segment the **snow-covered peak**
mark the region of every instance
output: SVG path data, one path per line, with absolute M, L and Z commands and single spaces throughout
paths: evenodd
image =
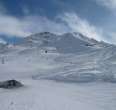
M 57 40 L 57 41 L 65 37 L 67 39 L 71 39 L 68 37 L 72 37 L 72 39 L 75 39 L 75 37 L 77 41 L 77 39 L 90 44 L 87 45 L 91 44 L 89 45 L 93 46 L 91 45 L 96 45 L 102 43 L 103 43 L 103 45 L 107 44 L 96 40 L 92 38 L 90 38 L 86 36 L 85 36 L 81 33 L 73 32 L 75 33 L 65 33 L 61 35 L 53 34 L 55 33 L 45 32 L 40 32 L 42 33 L 31 34 L 33 35 L 29 36 L 26 38 L 25 39 L 29 41 L 32 41 L 37 40 L 35 41 L 39 40 L 43 40 L 52 41 L 53 42 Z
M 80 33 L 65 33 L 61 35 L 54 34 L 49 32 L 40 32 L 42 33 L 32 34 L 32 35 L 25 38 L 24 39 L 22 44 L 20 45 L 32 47 L 37 47 L 41 48 L 46 47 L 51 47 L 56 48 L 57 51 L 63 53 L 74 53 L 86 51 L 90 51 L 96 49 L 103 48 L 107 45 L 106 44 L 95 40 L 87 37 Z

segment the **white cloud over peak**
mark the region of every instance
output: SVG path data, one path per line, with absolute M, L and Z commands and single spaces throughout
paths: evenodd
M 61 19 L 66 23 L 68 23 L 66 24 L 70 27 L 71 31 L 78 32 L 82 33 L 82 34 L 91 38 L 93 38 L 99 40 L 103 40 L 102 37 L 103 39 L 103 35 L 102 30 L 100 30 L 96 27 L 90 24 L 87 20 L 80 18 L 77 14 L 73 13 L 65 13 L 64 16 L 60 16 Z
M 3 34 L 11 36 L 20 36 L 24 37 L 29 35 L 33 33 L 36 33 L 44 31 L 49 31 L 55 33 L 73 32 L 79 32 L 85 35 L 86 36 L 97 39 L 97 40 L 101 40 L 102 36 L 102 31 L 98 30 L 95 26 L 91 25 L 90 23 L 85 20 L 80 18 L 77 14 L 73 13 L 66 13 L 62 15 L 61 14 L 58 18 L 63 22 L 56 22 L 55 20 L 51 20 L 44 16 L 27 16 L 23 18 L 17 18 L 10 16 L 4 15 L 0 15 L 0 34 Z
M 109 9 L 112 10 L 116 10 L 116 0 L 96 0 L 96 2 L 100 5 L 104 6 Z
M 79 17 L 77 13 L 71 12 L 69 14 L 69 12 L 56 16 L 56 19 L 49 19 L 49 18 L 45 16 L 35 15 L 31 15 L 31 14 L 30 10 L 28 6 L 22 6 L 22 10 L 25 16 L 21 18 L 19 18 L 9 15 L 7 15 L 8 10 L 4 7 L 4 6 L 0 1 L 0 35 L 6 35 L 10 37 L 11 36 L 25 37 L 30 35 L 34 33 L 37 33 L 45 31 L 54 32 L 52 33 L 61 34 L 67 32 L 79 32 L 86 36 L 99 40 L 103 40 L 108 41 L 112 43 L 116 42 L 116 39 L 114 39 L 115 35 L 111 32 L 110 36 L 112 36 L 110 40 L 109 39 L 109 38 L 104 36 L 109 35 L 110 32 L 104 32 L 104 31 L 101 27 L 97 27 L 85 19 Z M 95 1 L 100 5 L 104 6 L 111 10 L 112 10 L 116 9 L 116 0 L 93 0 Z M 53 0 L 54 2 L 58 4 L 58 2 L 62 4 L 62 1 Z
M 28 15 L 22 18 L 17 18 L 15 17 L 2 14 L 0 16 L 0 35 L 14 36 L 23 37 L 29 36 L 31 34 L 46 31 L 52 32 L 57 34 L 61 34 L 67 32 L 79 32 L 86 36 L 99 40 L 103 40 L 103 34 L 101 29 L 96 27 L 95 26 L 90 24 L 87 20 L 81 18 L 75 13 L 65 13 L 61 15 L 60 15 L 53 20 L 49 19 L 48 18 L 44 16 L 40 16 L 38 15 L 34 16 Z
M 25 22 L 22 21 L 14 17 L 5 15 L 0 15 L 0 34 L 2 35 L 17 36 L 24 36 L 30 34 L 26 32 L 25 29 L 24 25 L 26 25 Z
M 1 14 L 0 17 L 0 34 L 3 35 L 14 36 L 25 37 L 33 33 L 35 33 L 43 31 L 48 31 L 56 33 L 62 33 L 68 31 L 68 28 L 62 23 L 58 23 L 47 18 L 48 17 L 40 16 L 26 16 L 23 18 L 18 18 L 11 16 Z
M 44 16 L 34 15 L 30 15 L 30 11 L 28 7 L 25 6 L 21 9 L 24 11 L 25 17 L 21 18 L 17 18 L 13 16 L 7 15 L 6 12 L 5 7 L 2 5 L 0 5 L 0 35 L 14 36 L 25 37 L 30 35 L 31 34 L 40 32 L 47 31 L 55 33 L 60 34 L 67 32 L 79 32 L 86 36 L 97 39 L 98 40 L 103 40 L 103 37 L 102 30 L 101 30 L 93 25 L 92 25 L 86 20 L 79 17 L 78 14 L 72 12 L 68 13 L 65 13 L 60 15 L 56 17 L 57 18 L 52 20 Z M 58 21 L 56 20 L 61 19 Z M 109 0 L 105 0 L 107 1 Z

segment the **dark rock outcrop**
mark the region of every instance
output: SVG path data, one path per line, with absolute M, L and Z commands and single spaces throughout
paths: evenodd
M 6 81 L 0 82 L 0 88 L 4 88 L 9 89 L 22 87 L 24 85 L 18 81 L 14 80 L 8 80 Z

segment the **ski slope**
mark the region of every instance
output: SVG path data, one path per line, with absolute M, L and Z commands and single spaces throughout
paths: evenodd
M 23 39 L 25 40 L 19 45 L 11 46 L 3 46 L 2 50 L 0 53 L 0 81 L 11 79 L 15 79 L 20 81 L 25 85 L 23 88 L 8 90 L 0 88 L 0 107 L 3 110 L 76 110 L 74 109 L 83 110 L 115 110 L 116 106 L 116 100 L 115 96 L 116 86 L 115 81 L 116 83 L 116 75 L 115 71 L 116 71 L 115 67 L 116 63 L 116 46 L 112 45 L 106 43 L 93 40 L 83 36 L 80 34 L 74 34 L 68 33 L 61 35 L 57 35 L 47 32 L 43 33 L 39 33 Z

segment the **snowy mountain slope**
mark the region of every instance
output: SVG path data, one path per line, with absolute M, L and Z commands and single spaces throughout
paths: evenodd
M 21 44 L 13 45 L 4 45 L 7 47 L 7 51 L 3 51 L 4 49 L 3 47 L 1 48 L 2 52 L 0 54 L 0 81 L 11 79 L 16 79 L 23 83 L 25 87 L 11 90 L 0 89 L 0 107 L 3 110 L 63 110 L 76 110 L 74 109 L 83 110 L 115 110 L 116 106 L 116 101 L 115 97 L 116 85 L 115 86 L 116 78 L 116 68 L 115 70 L 116 62 L 116 46 L 94 40 L 81 35 L 81 34 L 68 33 L 61 35 L 57 35 L 47 32 L 43 32 L 45 33 L 40 33 L 32 35 L 24 39 Z
M 108 46 L 104 43 L 105 44 L 96 41 L 92 39 L 86 38 L 88 37 L 83 37 L 83 35 L 79 34 L 68 33 L 61 35 L 57 35 L 47 32 L 42 32 L 44 33 L 40 33 L 33 35 L 32 35 L 24 39 L 24 42 L 20 45 L 23 45 L 33 47 L 52 47 L 56 48 L 56 50 L 60 53 L 76 53 L 82 51 L 90 51 L 95 49 L 102 48 L 106 46 Z
M 10 68 L 3 65 L 2 71 L 4 71 L 4 68 L 9 68 L 9 72 L 10 70 L 12 74 L 17 71 L 15 70 L 14 70 L 13 66 L 17 66 L 21 70 L 17 70 L 23 73 L 27 71 L 33 79 L 50 79 L 59 81 L 80 82 L 103 81 L 116 82 L 115 75 L 115 64 L 112 62 L 115 62 L 115 59 L 111 60 L 109 59 L 115 58 L 116 54 L 115 49 L 116 51 L 116 46 L 102 42 L 97 41 L 86 37 L 81 34 L 77 33 L 68 33 L 61 35 L 57 35 L 47 32 L 42 32 L 44 33 L 40 33 L 32 35 L 26 38 L 24 38 L 24 41 L 19 45 L 13 46 L 15 47 L 10 48 L 10 52 L 8 52 L 4 55 L 4 59 L 7 59 L 6 63 L 11 64 Z M 31 75 L 32 71 L 34 71 L 35 72 Z M 15 77 L 15 75 L 12 76 Z
M 110 58 L 116 55 L 115 51 L 116 47 L 113 45 L 102 42 L 97 41 L 93 39 L 88 38 L 79 33 L 68 33 L 61 35 L 57 35 L 47 32 L 42 32 L 44 33 L 40 33 L 33 35 L 32 35 L 24 39 L 24 42 L 19 46 L 25 47 L 25 49 L 24 50 L 20 50 L 18 54 L 22 55 L 22 57 L 26 56 L 31 56 L 30 63 L 34 64 L 33 59 L 34 61 L 34 58 L 37 63 L 41 63 L 36 61 L 41 56 L 43 60 L 47 62 L 51 61 L 55 63 L 51 66 L 59 64 L 58 68 L 51 68 L 49 71 L 45 72 L 40 72 L 35 75 L 31 76 L 35 79 L 51 79 L 59 81 L 81 82 L 89 82 L 98 80 L 102 81 L 107 80 L 113 82 L 115 82 L 115 69 L 112 68 L 116 67 L 110 61 L 106 61 Z M 47 51 L 47 54 L 45 54 L 45 51 Z
M 59 68 L 57 68 L 49 72 L 46 73 L 48 74 L 42 74 L 36 75 L 35 79 L 42 78 L 46 79 L 50 79 L 59 81 L 74 82 L 84 82 L 99 81 L 103 81 L 114 82 L 116 81 L 115 76 L 115 64 L 112 64 L 112 61 L 106 61 L 111 57 L 112 53 L 109 56 L 109 53 L 104 55 L 105 54 L 101 52 L 101 49 L 100 51 L 91 53 L 92 54 L 81 55 L 77 56 L 71 55 L 69 56 L 63 55 L 56 58 L 55 61 L 60 64 L 65 63 Z M 115 59 L 114 60 L 115 62 Z

